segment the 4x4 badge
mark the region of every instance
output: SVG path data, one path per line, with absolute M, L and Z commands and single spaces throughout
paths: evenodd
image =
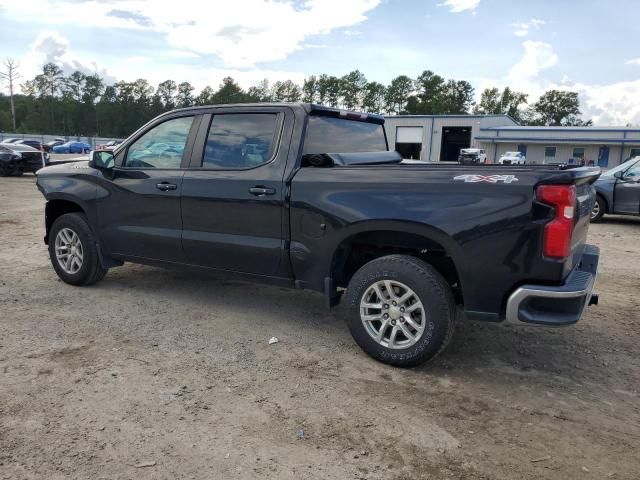
M 501 182 L 509 184 L 513 182 L 517 182 L 518 178 L 514 175 L 477 175 L 467 174 L 465 175 L 461 175 L 454 177 L 454 181 L 463 181 L 466 183 L 478 183 L 482 182 L 491 183 L 496 183 Z

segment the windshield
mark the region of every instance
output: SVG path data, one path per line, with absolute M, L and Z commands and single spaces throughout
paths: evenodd
M 311 115 L 308 120 L 304 144 L 303 154 L 345 153 L 388 151 L 383 125 L 379 124 L 333 117 L 315 115 Z
M 617 172 L 626 170 L 626 169 L 631 167 L 635 163 L 640 161 L 640 157 L 634 157 L 619 165 L 603 173 L 602 176 L 612 176 L 616 174 Z

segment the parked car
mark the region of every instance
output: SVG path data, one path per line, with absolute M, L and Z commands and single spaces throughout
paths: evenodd
M 91 146 L 87 143 L 71 141 L 60 145 L 54 146 L 52 149 L 54 154 L 55 153 L 67 154 L 72 153 L 87 153 L 91 150 Z
M 96 146 L 96 150 L 113 150 L 119 145 L 122 143 L 122 140 L 111 140 L 107 142 Z
M 65 283 L 90 286 L 103 278 L 109 268 L 128 262 L 196 269 L 235 278 L 321 292 L 330 306 L 338 305 L 356 342 L 375 359 L 405 368 L 429 360 L 445 348 L 453 333 L 457 306 L 471 319 L 525 325 L 567 326 L 578 321 L 585 307 L 598 299 L 592 293 L 599 257 L 598 248 L 585 244 L 599 169 L 546 167 L 519 168 L 483 166 L 405 164 L 397 152 L 389 151 L 382 116 L 349 112 L 307 104 L 250 104 L 188 108 L 167 112 L 143 126 L 113 151 L 94 151 L 89 162 L 48 167 L 38 172 L 37 185 L 45 198 L 45 239 L 54 271 Z
M 2 143 L 13 143 L 17 142 L 21 140 L 20 138 L 9 138 L 2 140 L 1 144 Z
M 518 151 L 512 152 L 506 152 L 499 158 L 498 163 L 502 165 L 523 165 L 526 163 L 526 159 L 525 155 Z
M 18 144 L 25 145 L 29 146 L 38 150 L 40 150 L 43 148 L 43 144 L 38 140 L 30 139 L 22 139 L 15 142 L 13 143 L 17 145 Z
M 591 221 L 595 223 L 599 221 L 606 214 L 636 215 L 640 215 L 640 156 L 629 159 L 620 165 L 609 170 L 602 174 L 598 181 L 594 184 L 597 194 L 595 203 L 591 213 Z
M 458 158 L 458 162 L 461 164 L 482 164 L 486 163 L 487 155 L 486 157 L 486 152 L 484 149 L 472 148 L 468 148 L 464 149 L 461 149 Z
M 44 166 L 49 165 L 49 156 L 48 154 L 24 144 L 8 144 L 0 143 L 0 176 L 19 176 L 26 172 L 35 172 Z
M 67 142 L 67 140 L 62 138 L 57 138 L 52 141 L 43 144 L 43 147 L 45 151 L 50 152 L 52 151 L 53 147 L 60 145 L 61 145 Z

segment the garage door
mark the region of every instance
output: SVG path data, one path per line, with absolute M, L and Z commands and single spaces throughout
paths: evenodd
M 423 127 L 397 127 L 396 134 L 396 143 L 422 143 L 423 137 Z

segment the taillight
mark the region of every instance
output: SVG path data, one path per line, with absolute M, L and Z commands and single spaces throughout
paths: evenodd
M 545 225 L 543 241 L 543 255 L 548 258 L 561 259 L 568 257 L 571 252 L 571 241 L 573 233 L 575 208 L 576 202 L 576 188 L 572 185 L 542 185 L 537 188 L 537 200 L 555 208 L 555 218 Z

